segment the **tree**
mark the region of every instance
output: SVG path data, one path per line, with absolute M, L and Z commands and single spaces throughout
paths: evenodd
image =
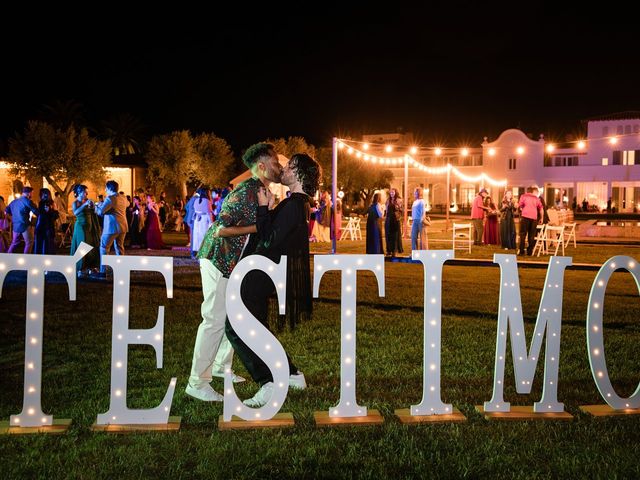
M 265 142 L 274 144 L 276 152 L 290 158 L 297 153 L 306 153 L 315 159 L 316 153 L 316 148 L 312 145 L 307 143 L 303 137 L 289 137 L 285 140 L 284 138 L 268 139 Z
M 79 128 L 85 126 L 84 111 L 83 105 L 75 100 L 61 100 L 57 99 L 49 104 L 44 104 L 38 116 L 39 120 L 56 128 L 65 129 L 71 127 Z
M 154 136 L 149 143 L 145 157 L 149 166 L 148 177 L 152 184 L 162 186 L 168 184 L 172 184 L 179 187 L 183 198 L 187 196 L 187 183 L 196 180 L 199 158 L 191 133 L 187 130 L 183 130 L 161 135 Z
M 211 186 L 222 186 L 227 184 L 230 178 L 229 175 L 234 162 L 234 157 L 230 147 L 226 141 L 211 133 L 203 133 L 196 136 L 194 140 L 194 146 L 198 159 L 194 174 L 197 180 L 201 183 Z
M 358 199 L 364 201 L 365 206 L 369 204 L 376 190 L 390 187 L 390 182 L 394 177 L 392 171 L 377 165 L 373 165 L 364 161 L 338 152 L 338 188 L 346 192 L 350 192 L 356 194 Z M 316 158 L 322 167 L 323 171 L 323 183 L 326 189 L 331 191 L 332 179 L 332 148 L 328 147 L 318 149 Z
M 22 134 L 18 134 L 9 140 L 9 162 L 12 166 L 12 174 L 17 175 L 23 174 L 33 177 L 44 177 L 55 190 L 61 194 L 64 206 L 67 207 L 68 196 L 75 184 L 88 180 L 97 183 L 103 182 L 105 178 L 104 168 L 109 166 L 111 157 L 111 146 L 109 142 L 98 140 L 90 136 L 86 128 L 78 129 L 72 126 L 65 128 L 56 128 L 46 123 L 38 121 L 30 121 Z

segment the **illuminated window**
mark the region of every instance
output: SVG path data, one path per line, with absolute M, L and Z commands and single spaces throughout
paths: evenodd
M 601 160 L 603 166 L 607 166 L 609 163 L 609 159 L 607 157 L 603 157 Z
M 623 160 L 622 164 L 625 165 L 635 165 L 635 152 L 634 150 L 630 150 L 628 151 L 624 151 L 622 152 L 623 156 Z

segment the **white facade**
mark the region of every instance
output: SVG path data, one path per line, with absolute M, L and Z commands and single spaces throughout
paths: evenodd
M 480 148 L 467 148 L 467 155 L 461 155 L 462 148 L 444 150 L 438 155 L 434 155 L 434 149 L 421 149 L 412 157 L 430 168 L 450 163 L 466 176 L 474 177 L 482 173 L 496 180 L 507 180 L 507 188 L 519 196 L 529 185 L 536 185 L 544 189 L 544 197 L 548 206 L 563 206 L 571 208 L 575 198 L 578 209 L 585 200 L 592 212 L 607 209 L 607 201 L 611 197 L 611 207 L 620 212 L 640 211 L 640 112 L 630 112 L 599 119 L 589 120 L 587 124 L 587 137 L 582 144 L 577 141 L 570 143 L 570 148 L 555 148 L 551 151 L 546 150 L 552 143 L 546 141 L 542 135 L 534 141 L 518 129 L 505 130 L 495 141 L 484 141 Z M 407 193 L 411 201 L 413 189 L 418 186 L 428 189 L 428 200 L 433 205 L 446 204 L 447 182 L 446 174 L 431 175 L 417 168 L 409 168 Z M 451 174 L 449 181 L 450 204 L 464 206 L 469 204 L 479 189 L 486 187 L 495 201 L 501 199 L 506 188 L 493 187 L 487 183 L 470 183 Z M 392 183 L 404 197 L 404 169 L 400 166 L 391 169 L 395 177 Z M 405 153 L 399 148 L 395 148 L 394 154 Z

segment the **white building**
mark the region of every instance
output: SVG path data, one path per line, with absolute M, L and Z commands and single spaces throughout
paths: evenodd
M 600 209 L 606 208 L 608 199 L 611 198 L 613 207 L 622 212 L 631 212 L 640 210 L 640 112 L 623 112 L 623 113 L 588 119 L 587 124 L 587 138 L 583 145 L 576 143 L 570 148 L 559 148 L 546 155 L 544 163 L 544 177 L 545 187 L 550 191 L 568 190 L 569 203 L 576 196 L 578 205 L 584 200 Z
M 586 139 L 558 145 L 546 141 L 542 135 L 535 141 L 516 128 L 503 131 L 494 141 L 485 140 L 480 147 L 473 148 L 464 146 L 439 150 L 421 148 L 415 153 L 410 153 L 411 145 L 396 141 L 392 153 L 385 153 L 382 147 L 377 149 L 378 155 L 398 158 L 398 162 L 390 161 L 386 166 L 395 174 L 392 184 L 404 197 L 404 161 L 400 160 L 404 154 L 408 154 L 426 168 L 408 168 L 408 193 L 411 201 L 413 189 L 418 186 L 423 187 L 430 205 L 447 204 L 447 177 L 446 168 L 435 174 L 432 167 L 453 165 L 460 174 L 449 173 L 449 197 L 452 205 L 464 206 L 470 204 L 479 189 L 485 186 L 496 201 L 502 198 L 506 187 L 494 187 L 489 181 L 474 179 L 483 173 L 492 180 L 507 180 L 507 188 L 512 190 L 516 196 L 524 192 L 527 187 L 535 184 L 544 189 L 544 197 L 548 206 L 572 206 L 574 198 L 579 208 L 586 199 L 590 209 L 604 210 L 610 197 L 612 207 L 621 212 L 640 211 L 640 112 L 625 112 L 586 120 L 587 134 Z M 372 142 L 387 137 L 382 135 L 363 136 L 363 142 Z M 370 152 L 374 155 L 376 150 L 372 144 Z

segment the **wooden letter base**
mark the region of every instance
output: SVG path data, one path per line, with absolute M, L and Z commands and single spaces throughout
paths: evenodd
M 511 406 L 511 412 L 485 412 L 483 405 L 475 406 L 476 411 L 484 415 L 485 419 L 490 420 L 563 420 L 568 421 L 573 420 L 573 416 L 567 412 L 534 413 L 533 406 Z
M 0 434 L 61 434 L 67 432 L 72 422 L 71 419 L 53 419 L 53 425 L 30 427 L 22 427 L 9 425 L 9 421 L 4 421 L 0 422 Z
M 579 407 L 581 411 L 592 415 L 596 417 L 612 416 L 633 415 L 640 415 L 640 409 L 624 409 L 618 410 L 614 409 L 608 405 L 587 405 Z
M 410 409 L 399 409 L 395 410 L 395 414 L 402 424 L 427 423 L 464 422 L 468 419 L 456 408 L 454 406 L 451 414 L 422 415 L 414 416 L 410 414 Z
M 179 431 L 181 422 L 181 416 L 170 416 L 167 424 L 115 424 L 99 425 L 94 423 L 91 428 L 92 431 L 109 433 L 122 434 L 150 432 L 175 432 Z
M 228 422 L 225 422 L 222 415 L 219 416 L 218 427 L 219 430 L 240 430 L 266 428 L 278 428 L 291 427 L 295 425 L 294 419 L 292 413 L 277 413 L 272 419 L 266 420 L 252 420 L 250 421 L 241 419 L 235 416 L 232 416 L 232 420 Z
M 375 425 L 384 423 L 384 419 L 380 414 L 378 410 L 373 409 L 369 409 L 366 416 L 354 417 L 330 417 L 328 411 L 318 411 L 314 412 L 314 419 L 317 426 L 352 426 L 356 425 L 360 426 L 365 425 Z

